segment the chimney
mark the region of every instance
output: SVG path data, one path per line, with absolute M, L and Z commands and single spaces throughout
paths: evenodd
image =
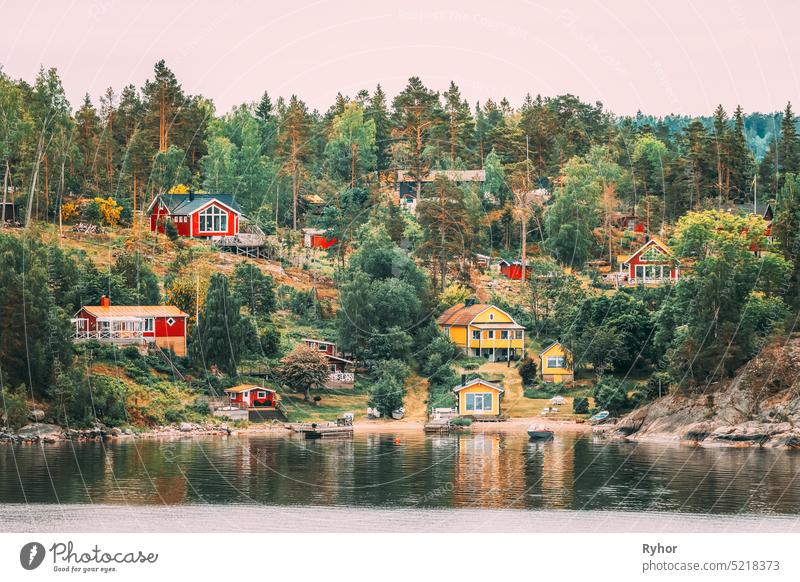
M 189 202 L 194 200 L 194 193 L 193 188 L 189 188 L 188 195 Z
M 466 373 L 462 373 L 461 378 L 461 385 L 464 386 L 466 385 L 466 377 L 467 377 Z
M 465 307 L 469 307 L 475 304 L 476 303 L 476 299 L 474 298 L 469 298 L 465 300 Z
M 106 295 L 102 295 L 100 299 L 100 306 L 103 307 L 109 307 L 110 305 L 110 299 Z

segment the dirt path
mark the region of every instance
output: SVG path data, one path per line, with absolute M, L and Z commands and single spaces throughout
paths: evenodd
M 406 411 L 406 415 L 405 419 L 413 421 L 425 421 L 427 417 L 428 383 L 427 379 L 415 375 L 411 375 L 406 384 L 407 388 L 407 392 L 404 404 Z

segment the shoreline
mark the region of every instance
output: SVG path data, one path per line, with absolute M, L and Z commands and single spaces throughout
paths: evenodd
M 138 431 L 127 429 L 123 430 L 116 428 L 98 427 L 87 429 L 71 429 L 45 423 L 32 423 L 20 429 L 17 434 L 7 433 L 0 433 L 0 443 L 26 443 L 39 442 L 47 444 L 62 442 L 96 442 L 107 440 L 152 439 L 240 436 L 264 434 L 292 434 L 291 423 L 254 424 L 247 427 L 235 428 L 225 423 L 217 424 L 181 423 L 177 425 Z M 590 425 L 567 420 L 558 420 L 542 418 L 514 418 L 501 422 L 475 422 L 468 427 L 453 429 L 452 433 L 524 433 L 530 425 L 546 426 L 556 433 L 574 432 L 587 433 L 593 431 Z M 424 433 L 425 422 L 420 420 L 358 420 L 353 423 L 353 434 L 384 434 L 418 432 Z

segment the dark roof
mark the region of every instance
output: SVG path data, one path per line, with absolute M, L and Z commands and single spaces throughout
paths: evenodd
M 167 207 L 171 214 L 190 214 L 194 212 L 211 201 L 216 200 L 229 207 L 238 213 L 242 214 L 241 208 L 235 200 L 234 196 L 229 194 L 195 194 L 191 196 L 188 194 L 165 194 L 160 197 L 162 201 Z

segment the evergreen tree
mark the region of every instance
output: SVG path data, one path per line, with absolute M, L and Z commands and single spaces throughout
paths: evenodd
M 391 123 L 390 114 L 387 105 L 386 95 L 379 84 L 376 89 L 365 108 L 365 119 L 372 121 L 375 126 L 376 166 L 378 171 L 382 171 L 386 170 L 390 167 L 391 155 Z
M 242 353 L 242 348 L 248 341 L 247 335 L 252 329 L 247 320 L 241 316 L 239 303 L 231 292 L 227 276 L 216 272 L 210 280 L 205 300 L 199 316 L 199 322 L 194 326 L 190 341 L 191 354 L 195 365 L 207 370 L 213 366 L 230 375 L 235 375 Z

